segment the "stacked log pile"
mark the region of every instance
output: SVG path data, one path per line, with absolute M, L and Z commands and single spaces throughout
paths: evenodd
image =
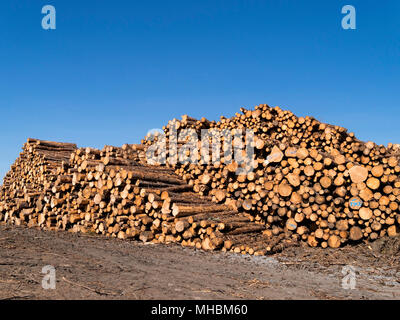
M 0 189 L 0 220 L 9 221 L 17 225 L 21 224 L 21 220 L 32 220 L 36 219 L 38 213 L 46 209 L 41 205 L 44 198 L 44 194 L 63 179 L 63 173 L 72 153 L 77 149 L 75 144 L 44 141 L 33 139 L 28 139 L 23 148 L 23 152 L 20 155 L 4 178 L 4 182 Z
M 286 234 L 299 237 L 311 246 L 331 247 L 336 248 L 346 243 L 364 240 L 374 240 L 380 237 L 398 234 L 400 222 L 399 207 L 400 202 L 399 153 L 399 145 L 379 146 L 371 142 L 364 143 L 343 128 L 322 123 L 311 117 L 297 117 L 289 111 L 284 111 L 277 107 L 271 108 L 267 105 L 259 105 L 253 110 L 241 109 L 242 113 L 229 119 L 222 117 L 219 122 L 211 122 L 204 119 L 198 121 L 185 115 L 181 120 L 172 119 L 164 129 L 167 143 L 173 138 L 172 130 L 192 128 L 198 133 L 202 129 L 234 130 L 241 129 L 251 129 L 255 135 L 254 142 L 255 154 L 251 162 L 254 169 L 246 174 L 237 174 L 237 168 L 241 166 L 230 156 L 216 163 L 201 163 L 201 154 L 185 164 L 178 162 L 172 166 L 179 175 L 200 194 L 210 196 L 217 203 L 234 203 L 239 211 L 251 214 L 254 220 L 267 226 L 264 234 L 271 236 Z M 146 145 L 152 143 L 146 138 L 142 142 Z M 188 141 L 179 141 L 181 145 Z
M 8 223 L 40 228 L 44 230 L 65 230 L 73 232 L 91 233 L 124 239 L 140 240 L 144 242 L 163 243 L 179 243 L 186 246 L 207 250 L 220 250 L 260 255 L 279 250 L 280 246 L 295 244 L 296 239 L 273 239 L 263 234 L 264 225 L 253 221 L 251 216 L 245 213 L 239 213 L 232 206 L 212 203 L 211 197 L 198 195 L 170 168 L 159 166 L 150 166 L 145 162 L 144 145 L 125 145 L 121 147 L 105 146 L 103 150 L 88 148 L 77 149 L 75 145 L 57 143 L 28 139 L 23 151 L 5 178 L 5 182 L 1 189 L 0 208 L 1 219 Z
M 232 118 L 221 117 L 219 122 L 183 116 L 181 120 L 172 120 L 164 127 L 166 147 L 160 152 L 163 157 L 176 160 L 159 165 L 147 157 L 148 147 L 164 137 L 146 137 L 139 145 L 127 144 L 120 147 L 106 146 L 101 150 L 90 148 L 77 148 L 75 144 L 28 139 L 19 157 L 8 172 L 0 189 L 0 221 L 48 230 L 66 230 L 155 243 L 176 243 L 200 249 L 229 251 L 259 255 L 274 252 L 301 240 L 312 246 L 336 248 L 344 244 L 372 240 L 388 235 L 398 235 L 400 223 L 399 205 L 400 201 L 400 145 L 379 146 L 371 142 L 364 143 L 343 128 L 322 123 L 311 117 L 297 117 L 292 113 L 260 104 L 253 110 L 243 109 Z M 216 136 L 216 132 L 249 129 L 255 134 L 251 145 L 255 151 L 251 158 L 243 157 L 245 151 L 238 151 L 240 155 L 227 153 L 223 144 L 227 140 Z M 201 138 L 202 129 L 212 130 L 207 140 L 212 149 L 218 140 L 223 147 L 218 149 L 219 160 L 211 163 L 211 153 L 192 153 L 192 146 L 202 147 L 201 141 L 190 142 L 193 135 Z M 235 148 L 243 143 L 234 138 L 231 143 Z M 193 129 L 186 134 L 178 135 L 184 129 Z M 169 148 L 173 141 L 176 147 Z

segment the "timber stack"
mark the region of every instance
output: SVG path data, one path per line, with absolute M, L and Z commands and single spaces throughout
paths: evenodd
M 238 211 L 249 213 L 256 222 L 264 224 L 266 229 L 263 233 L 269 236 L 277 236 L 283 234 L 295 235 L 312 246 L 331 247 L 336 248 L 344 244 L 367 240 L 373 240 L 387 235 L 393 236 L 398 234 L 400 222 L 399 206 L 400 202 L 399 153 L 399 145 L 390 144 L 386 147 L 372 142 L 362 142 L 344 128 L 322 123 L 311 117 L 296 117 L 293 113 L 263 104 L 256 106 L 254 110 L 243 109 L 232 118 L 223 117 L 217 122 L 198 120 L 185 116 L 181 120 L 173 119 L 163 128 L 167 143 L 174 138 L 173 133 L 183 129 L 192 129 L 192 131 L 178 136 L 178 146 L 193 143 L 190 139 L 196 132 L 197 136 L 202 128 L 211 131 L 209 138 L 210 145 L 214 137 L 213 133 L 225 130 L 250 129 L 254 134 L 252 145 L 255 150 L 254 156 L 248 162 L 238 163 L 231 154 L 225 155 L 221 150 L 220 161 L 207 163 L 200 153 L 190 156 L 191 161 L 183 162 L 178 161 L 170 165 L 198 194 L 211 196 L 214 202 L 221 203 L 234 204 Z M 151 145 L 151 139 L 147 137 L 141 142 L 146 145 Z M 238 174 L 238 168 L 245 169 L 246 174 Z M 171 159 L 176 154 L 170 152 Z
M 246 213 L 238 213 L 236 209 L 230 206 L 212 202 L 211 197 L 199 195 L 170 168 L 159 166 L 152 166 L 145 163 L 144 145 L 126 145 L 122 147 L 106 146 L 101 150 L 90 148 L 78 149 L 75 145 L 28 139 L 23 151 L 7 175 L 0 192 L 0 218 L 7 223 L 40 228 L 44 230 L 66 230 L 72 232 L 93 233 L 123 239 L 140 240 L 144 242 L 163 243 L 179 243 L 184 246 L 207 250 L 219 250 L 259 255 L 278 250 L 283 246 L 295 244 L 294 239 L 272 239 L 262 234 L 265 225 L 252 221 L 251 216 Z
M 231 118 L 221 117 L 220 121 L 198 120 L 185 115 L 181 120 L 173 119 L 163 128 L 165 135 L 147 135 L 141 144 L 127 144 L 120 147 L 106 146 L 101 150 L 90 148 L 79 148 L 74 144 L 28 139 L 19 157 L 8 172 L 0 189 L 0 221 L 48 230 L 65 230 L 154 243 L 174 243 L 206 250 L 218 250 L 259 255 L 275 252 L 300 242 L 313 246 L 336 248 L 345 245 L 398 234 L 400 223 L 400 184 L 400 145 L 390 144 L 386 147 L 370 142 L 362 142 L 344 128 L 322 123 L 311 117 L 296 117 L 292 112 L 259 104 L 254 110 L 243 109 Z M 255 136 L 250 145 L 255 150 L 251 157 L 247 157 L 241 139 L 226 140 L 218 133 L 245 130 L 251 130 Z M 162 140 L 166 145 L 157 155 L 167 159 L 167 163 L 159 163 L 149 156 L 150 147 Z M 203 142 L 191 138 L 200 137 L 203 129 L 210 133 L 206 138 L 209 152 L 192 153 L 193 147 L 201 147 Z M 220 158 L 212 162 L 210 154 L 214 149 Z M 233 145 L 235 153 L 227 152 Z

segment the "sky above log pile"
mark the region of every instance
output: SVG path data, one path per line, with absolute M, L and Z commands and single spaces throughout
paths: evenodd
M 234 0 L 170 1 L 60 1 L 2 0 L 0 4 L 0 104 L 2 119 L 0 130 L 0 177 L 3 177 L 28 137 L 76 143 L 80 146 L 102 147 L 107 144 L 137 143 L 150 129 L 160 128 L 170 119 L 186 114 L 218 120 L 220 115 L 231 116 L 242 107 L 252 108 L 255 104 L 264 103 L 290 110 L 299 116 L 310 115 L 324 122 L 346 127 L 362 140 L 383 144 L 400 142 L 400 2 L 396 0 L 380 1 L 238 1 Z M 356 10 L 356 30 L 342 29 L 342 6 L 352 4 Z M 42 29 L 42 7 L 49 4 L 56 8 L 56 30 Z

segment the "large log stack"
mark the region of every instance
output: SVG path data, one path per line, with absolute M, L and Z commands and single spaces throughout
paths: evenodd
M 28 139 L 23 151 L 7 175 L 1 190 L 0 218 L 8 223 L 40 228 L 44 230 L 67 230 L 73 232 L 92 233 L 124 239 L 140 240 L 145 242 L 164 243 L 175 243 L 206 250 L 220 250 L 260 255 L 279 250 L 283 246 L 295 244 L 296 238 L 273 238 L 263 234 L 264 225 L 253 221 L 252 217 L 245 213 L 238 213 L 236 209 L 228 205 L 212 203 L 211 197 L 198 195 L 170 168 L 159 166 L 150 166 L 145 162 L 144 145 L 125 145 L 121 147 L 105 146 L 103 150 L 88 148 L 77 149 L 75 145 Z
M 311 117 L 296 117 L 293 113 L 264 105 L 259 105 L 253 110 L 241 109 L 242 113 L 229 119 L 222 117 L 219 122 L 211 122 L 204 119 L 198 121 L 187 116 L 170 121 L 164 128 L 166 138 L 168 142 L 173 138 L 173 129 L 178 130 L 193 128 L 199 135 L 200 129 L 213 129 L 224 130 L 251 129 L 255 135 L 254 143 L 255 153 L 252 163 L 254 170 L 246 174 L 237 174 L 237 169 L 240 165 L 229 156 L 216 163 L 201 163 L 200 153 L 189 162 L 173 164 L 174 169 L 199 194 L 211 196 L 216 203 L 234 203 L 239 211 L 250 213 L 255 221 L 265 224 L 266 230 L 263 234 L 272 235 L 288 234 L 296 235 L 312 246 L 337 247 L 350 241 L 373 240 L 386 235 L 397 235 L 400 223 L 399 206 L 400 202 L 399 155 L 399 145 L 379 146 L 371 142 L 364 143 L 341 127 L 324 124 Z M 147 136 L 142 142 L 148 146 L 150 142 Z M 178 147 L 186 143 L 187 141 L 178 141 Z
M 23 151 L 20 155 L 4 178 L 4 182 L 0 189 L 0 220 L 9 221 L 18 225 L 23 220 L 32 218 L 44 209 L 41 205 L 44 194 L 60 181 L 66 165 L 69 162 L 70 156 L 76 149 L 76 144 L 44 141 L 33 139 L 28 139 L 27 143 L 24 144 Z
M 399 205 L 400 201 L 400 145 L 379 146 L 371 142 L 364 143 L 343 128 L 321 123 L 312 117 L 297 117 L 292 113 L 260 104 L 253 110 L 243 109 L 232 118 L 223 117 L 217 122 L 183 116 L 181 120 L 172 119 L 164 128 L 166 146 L 159 154 L 172 161 L 158 165 L 147 157 L 149 146 L 162 140 L 163 136 L 147 137 L 139 144 L 127 144 L 120 147 L 106 146 L 101 150 L 90 148 L 77 148 L 75 144 L 28 139 L 19 157 L 8 172 L 0 189 L 0 221 L 48 230 L 66 230 L 155 243 L 175 243 L 207 250 L 220 250 L 260 255 L 276 251 L 302 240 L 309 245 L 336 248 L 344 244 L 370 240 L 398 234 L 400 223 Z M 251 145 L 255 151 L 250 158 L 242 157 L 246 153 L 239 148 L 234 154 L 229 153 L 229 146 L 240 147 L 244 143 L 235 138 L 226 145 L 227 138 L 216 137 L 218 132 L 249 129 L 255 134 Z M 208 153 L 193 153 L 192 147 L 201 147 L 203 141 L 191 141 L 194 135 L 201 140 L 202 129 L 210 130 L 211 135 L 205 138 L 211 148 Z M 220 160 L 211 163 L 211 149 L 217 150 Z M 193 129 L 184 135 L 182 129 Z

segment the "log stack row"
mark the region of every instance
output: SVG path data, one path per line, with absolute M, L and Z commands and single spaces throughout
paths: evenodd
M 69 162 L 70 156 L 77 148 L 75 144 L 53 142 L 34 139 L 30 139 L 24 144 L 23 151 L 20 156 L 11 167 L 11 169 L 5 176 L 3 185 L 0 188 L 0 220 L 11 221 L 19 226 L 22 220 L 35 216 L 35 210 L 39 212 L 43 210 L 41 204 L 43 199 L 43 195 L 55 185 L 57 185 L 62 179 L 66 166 Z
M 179 243 L 185 246 L 208 250 L 219 250 L 259 255 L 281 250 L 283 246 L 296 244 L 297 237 L 282 237 L 278 239 L 264 234 L 265 225 L 255 221 L 248 213 L 240 213 L 232 206 L 212 202 L 211 196 L 202 196 L 194 192 L 191 187 L 170 168 L 163 166 L 149 166 L 145 160 L 145 147 L 141 145 L 125 145 L 121 147 L 106 146 L 101 150 L 90 148 L 77 149 L 75 145 L 28 139 L 19 158 L 15 162 L 7 176 L 0 192 L 0 218 L 7 223 L 39 228 L 45 230 L 66 230 L 72 232 L 92 233 L 122 239 L 140 240 L 144 242 L 163 243 Z
M 202 163 L 201 153 L 188 155 L 191 161 L 174 163 L 172 167 L 197 193 L 212 197 L 213 201 L 219 203 L 234 204 L 238 211 L 250 214 L 257 223 L 264 224 L 267 230 L 263 233 L 269 236 L 288 234 L 298 237 L 312 246 L 331 247 L 335 248 L 344 244 L 365 240 L 373 240 L 386 235 L 393 236 L 398 234 L 400 222 L 400 180 L 399 145 L 389 144 L 387 147 L 370 142 L 364 143 L 343 128 L 322 123 L 311 117 L 297 117 L 289 111 L 283 111 L 278 107 L 272 108 L 267 105 L 259 105 L 253 110 L 241 109 L 241 113 L 229 119 L 223 117 L 217 122 L 195 119 L 185 116 L 180 120 L 173 119 L 163 128 L 168 144 L 173 138 L 173 131 L 191 128 L 199 134 L 201 129 L 226 130 L 251 129 L 255 136 L 252 145 L 255 151 L 254 155 L 249 161 L 240 164 L 233 155 L 225 156 L 221 151 L 221 160 L 213 163 Z M 247 169 L 251 165 L 253 169 L 245 174 L 238 174 L 238 168 L 243 167 Z M 181 136 L 178 146 L 190 142 L 189 134 L 186 140 Z M 153 143 L 147 137 L 141 142 L 146 145 Z

